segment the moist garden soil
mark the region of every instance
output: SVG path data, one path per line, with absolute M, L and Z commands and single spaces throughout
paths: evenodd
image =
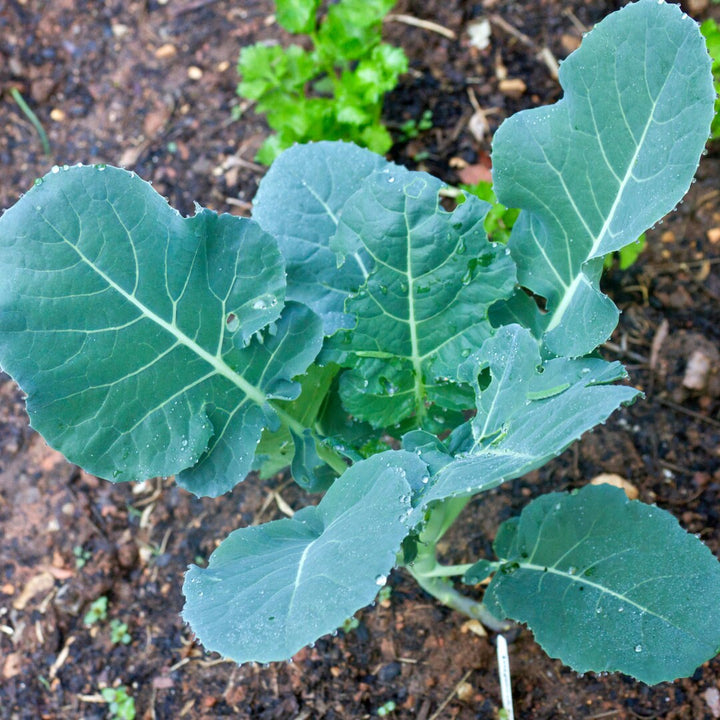
M 203 562 L 222 538 L 235 527 L 267 521 L 309 501 L 282 475 L 264 484 L 251 477 L 222 499 L 196 499 L 163 478 L 132 486 L 101 481 L 70 465 L 29 428 L 20 392 L 7 376 L 0 376 L 0 719 L 110 718 L 101 688 L 123 685 L 135 701 L 137 718 L 361 719 L 373 717 L 390 700 L 397 705 L 392 717 L 422 720 L 498 718 L 500 696 L 492 635 L 482 638 L 462 616 L 438 605 L 401 572 L 392 573 L 389 598 L 359 613 L 357 629 L 321 640 L 297 654 L 292 663 L 237 666 L 203 650 L 180 620 L 182 575 L 189 562 Z M 258 40 L 290 41 L 272 20 L 269 0 L 6 0 L 0 4 L 0 208 L 8 206 L 53 164 L 106 162 L 133 168 L 183 213 L 192 213 L 194 200 L 217 211 L 246 214 L 264 169 L 252 160 L 268 129 L 235 95 L 238 48 Z M 648 247 L 631 269 L 609 271 L 604 286 L 623 311 L 619 328 L 603 350 L 606 358 L 622 360 L 646 398 L 621 411 L 544 468 L 482 496 L 470 505 L 441 547 L 448 561 L 468 562 L 488 553 L 498 525 L 542 492 L 578 488 L 602 473 L 617 473 L 635 487 L 641 499 L 672 511 L 686 528 L 720 554 L 720 182 L 720 152 L 711 146 L 686 200 L 648 235 Z M 403 0 L 395 11 L 441 24 L 454 38 L 394 20 L 385 25 L 387 39 L 406 48 L 412 68 L 386 102 L 385 119 L 399 138 L 391 157 L 411 167 L 426 169 L 449 182 L 487 175 L 490 138 L 502 119 L 523 108 L 556 101 L 562 93 L 546 58 L 561 59 L 577 46 L 583 31 L 624 3 L 607 1 Z M 656 718 L 700 720 L 720 717 L 720 660 L 707 663 L 691 678 L 649 687 L 623 676 L 581 676 L 545 656 L 526 629 L 518 628 L 509 647 L 517 718 Z M 34 128 L 9 93 L 17 87 L 46 129 L 52 150 L 46 157 Z M 413 139 L 401 138 L 400 125 L 430 109 L 434 127 Z M 484 17 L 492 19 L 490 47 L 478 49 L 469 42 L 468 26 Z M 107 618 L 87 625 L 83 616 L 100 596 L 108 599 Z M 697 1 L 687 10 L 700 20 L 720 10 Z M 129 642 L 112 641 L 112 620 L 126 624 Z

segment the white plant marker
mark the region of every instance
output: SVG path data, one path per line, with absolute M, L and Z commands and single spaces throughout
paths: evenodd
M 500 634 L 497 637 L 497 654 L 502 704 L 505 711 L 507 720 L 514 720 L 514 712 L 513 707 L 511 677 L 507 642 L 504 636 Z

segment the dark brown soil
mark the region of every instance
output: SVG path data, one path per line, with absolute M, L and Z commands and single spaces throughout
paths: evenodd
M 400 572 L 392 574 L 390 599 L 360 613 L 360 627 L 301 651 L 291 663 L 239 667 L 201 650 L 179 618 L 182 575 L 187 564 L 205 558 L 231 529 L 280 515 L 271 493 L 278 490 L 292 507 L 303 500 L 281 477 L 264 484 L 251 477 L 226 498 L 199 500 L 161 479 L 134 487 L 100 481 L 69 465 L 28 428 L 19 391 L 7 377 L 0 375 L 0 719 L 109 718 L 100 688 L 123 684 L 135 699 L 138 718 L 360 719 L 373 716 L 390 699 L 398 705 L 393 717 L 423 720 L 497 718 L 500 698 L 492 640 L 470 633 L 463 617 L 437 605 Z M 0 7 L 0 207 L 6 207 L 54 163 L 101 162 L 125 165 L 149 180 L 182 212 L 191 213 L 194 201 L 220 211 L 246 213 L 263 170 L 251 161 L 268 130 L 250 111 L 234 122 L 231 110 L 237 104 L 235 62 L 240 47 L 261 38 L 288 40 L 269 19 L 270 0 L 7 0 Z M 619 473 L 639 490 L 640 498 L 674 512 L 686 529 L 701 536 L 716 554 L 720 553 L 720 304 L 720 156 L 711 149 L 685 202 L 648 236 L 648 249 L 630 271 L 609 273 L 605 287 L 625 312 L 605 356 L 623 360 L 647 398 L 618 413 L 547 467 L 484 496 L 470 506 L 443 545 L 447 558 L 463 563 L 488 553 L 497 526 L 540 492 L 580 486 L 602 472 Z M 505 116 L 525 107 L 557 100 L 561 90 L 537 52 L 545 46 L 560 60 L 578 43 L 581 31 L 624 3 L 601 0 L 514 2 L 510 0 L 404 0 L 395 10 L 436 22 L 457 33 L 456 40 L 394 21 L 387 24 L 387 37 L 407 50 L 412 69 L 386 103 L 385 118 L 393 128 L 431 108 L 434 128 L 393 148 L 393 158 L 457 183 L 464 165 L 486 167 L 491 135 Z M 510 648 L 517 718 L 659 718 L 693 720 L 720 718 L 720 660 L 707 663 L 690 679 L 649 687 L 622 676 L 579 676 L 546 656 L 523 629 Z M 508 24 L 494 23 L 490 50 L 471 48 L 466 30 L 471 21 L 494 13 Z M 18 87 L 48 132 L 53 156 L 44 158 L 37 134 L 8 92 Z M 709 381 L 695 390 L 685 387 L 688 360 L 698 349 L 712 360 Z M 487 112 L 488 130 L 480 140 L 470 131 L 471 96 Z M 108 619 L 87 625 L 82 621 L 93 600 L 108 597 Z M 515 97 L 501 91 L 497 72 L 504 67 L 508 78 L 523 80 L 527 90 Z M 130 643 L 112 643 L 110 620 L 127 623 Z M 697 18 L 719 12 L 694 2 Z

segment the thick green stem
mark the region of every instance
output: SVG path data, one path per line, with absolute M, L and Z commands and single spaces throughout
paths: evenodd
M 413 567 L 407 567 L 409 571 L 424 590 L 447 606 L 471 618 L 479 620 L 483 625 L 492 630 L 499 632 L 507 631 L 511 627 L 511 623 L 499 620 L 489 612 L 482 602 L 476 601 L 458 592 L 446 578 L 430 576 L 416 573 Z
M 437 543 L 457 518 L 469 501 L 469 497 L 448 499 L 434 506 L 418 540 L 417 553 L 413 561 L 406 568 L 424 590 L 445 605 L 471 618 L 479 620 L 483 625 L 497 632 L 504 632 L 511 626 L 508 622 L 499 620 L 491 614 L 483 604 L 464 595 L 455 589 L 449 578 L 464 574 L 473 564 L 443 565 L 438 562 L 436 554 Z

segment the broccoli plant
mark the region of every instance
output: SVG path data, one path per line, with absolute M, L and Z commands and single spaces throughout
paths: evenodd
M 184 616 L 205 646 L 239 662 L 283 660 L 337 627 L 374 599 L 393 568 L 401 565 L 429 594 L 497 630 L 509 619 L 528 624 L 548 653 L 580 671 L 622 671 L 651 684 L 691 673 L 720 648 L 720 563 L 665 510 L 629 499 L 607 485 L 541 496 L 497 530 L 493 557 L 448 567 L 436 559 L 436 544 L 471 498 L 546 463 L 620 406 L 638 398 L 619 363 L 602 360 L 596 350 L 618 323 L 618 308 L 598 289 L 604 256 L 626 246 L 677 204 L 689 187 L 709 132 L 715 97 L 707 52 L 696 24 L 673 5 L 639 0 L 602 21 L 560 68 L 565 95 L 556 105 L 518 113 L 499 128 L 493 146 L 494 189 L 501 203 L 521 209 L 507 245 L 490 242 L 482 226 L 489 204 L 469 195 L 451 211 L 443 209 L 441 181 L 423 173 L 411 172 L 352 144 L 329 142 L 296 146 L 281 154 L 261 182 L 251 220 L 200 209 L 184 218 L 133 173 L 106 166 L 54 168 L 0 218 L 0 362 L 25 391 L 32 424 L 57 449 L 90 472 L 116 482 L 174 475 L 179 486 L 200 495 L 221 496 L 255 469 L 265 476 L 288 464 L 296 483 L 322 498 L 289 518 L 234 530 L 213 552 L 206 568 L 191 566 L 184 581 Z M 461 588 L 492 575 L 482 602 L 472 600 Z

